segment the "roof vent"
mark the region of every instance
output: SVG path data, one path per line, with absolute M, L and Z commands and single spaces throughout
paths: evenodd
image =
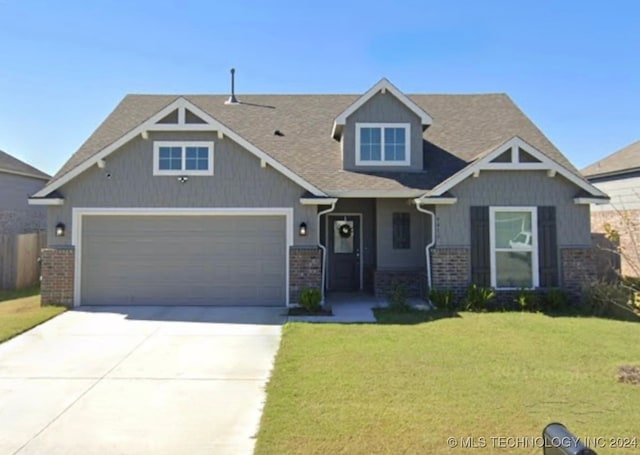
M 231 94 L 229 98 L 225 103 L 225 104 L 229 104 L 234 105 L 239 103 L 235 95 L 235 69 L 231 67 L 230 73 L 231 71 Z
M 280 130 L 275 130 L 273 134 L 276 136 L 282 137 L 284 136 L 284 132 L 283 134 Z

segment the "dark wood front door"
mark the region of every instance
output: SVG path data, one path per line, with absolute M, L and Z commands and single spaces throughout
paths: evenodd
M 360 217 L 347 215 L 330 215 L 328 221 L 329 242 L 328 246 L 329 270 L 329 289 L 335 291 L 356 291 L 361 288 L 360 277 Z

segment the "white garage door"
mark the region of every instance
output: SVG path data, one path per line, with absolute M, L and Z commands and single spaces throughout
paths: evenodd
M 259 305 L 282 306 L 286 301 L 286 237 L 285 216 L 272 215 L 264 216 L 142 216 L 84 215 L 82 219 L 81 250 L 81 304 L 86 305 L 241 305 Z

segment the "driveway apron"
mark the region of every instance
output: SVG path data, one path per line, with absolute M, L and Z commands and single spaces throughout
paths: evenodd
M 280 341 L 284 309 L 256 307 L 84 307 L 64 314 L 28 332 L 0 345 L 0 454 L 85 454 L 252 454 L 265 396 L 265 388 Z

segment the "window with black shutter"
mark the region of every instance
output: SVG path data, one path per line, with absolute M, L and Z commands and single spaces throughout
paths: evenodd
M 410 213 L 393 213 L 392 219 L 393 225 L 393 249 L 410 249 Z

